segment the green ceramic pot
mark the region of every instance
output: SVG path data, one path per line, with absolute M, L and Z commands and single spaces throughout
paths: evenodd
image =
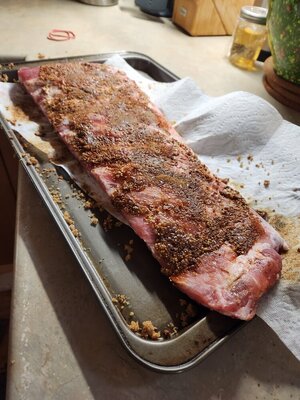
M 278 75 L 293 83 L 300 84 L 300 0 L 269 0 L 269 10 L 267 18 L 267 22 L 269 43 L 273 60 L 274 69 Z

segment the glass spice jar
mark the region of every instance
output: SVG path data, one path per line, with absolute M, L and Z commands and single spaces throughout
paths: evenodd
M 266 8 L 253 6 L 245 6 L 241 8 L 239 20 L 237 22 L 229 55 L 229 59 L 232 64 L 241 68 L 249 70 L 255 70 L 255 63 L 263 46 L 267 36 L 266 19 L 268 10 Z

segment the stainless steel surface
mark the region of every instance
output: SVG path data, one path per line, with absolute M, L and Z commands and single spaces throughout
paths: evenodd
M 35 167 L 27 164 L 23 156 L 24 149 L 18 137 L 8 126 L 2 117 L 0 121 L 24 168 L 30 177 L 78 261 L 119 337 L 129 352 L 142 363 L 155 370 L 163 372 L 178 372 L 190 368 L 202 360 L 225 341 L 231 334 L 244 324 L 240 321 L 231 319 L 193 304 L 196 309 L 196 316 L 190 320 L 188 325 L 179 330 L 178 335 L 174 338 L 155 341 L 146 340 L 136 335 L 128 328 L 129 314 L 133 311 L 135 320 L 144 321 L 150 320 L 162 331 L 170 322 L 180 326 L 180 318 L 185 311 L 182 306 L 182 299 L 189 303 L 193 303 L 170 284 L 168 280 L 160 273 L 158 265 L 143 242 L 126 225 L 106 231 L 102 226 L 108 215 L 104 212 L 95 211 L 101 223 L 95 227 L 90 225 L 90 213 L 82 207 L 82 201 L 72 196 L 73 192 L 70 180 L 58 166 L 54 174 L 40 176 Z M 131 66 L 158 81 L 171 82 L 179 78 L 148 57 L 138 53 L 123 52 L 118 54 L 124 57 Z M 73 218 L 76 226 L 81 233 L 80 240 L 74 237 L 60 210 L 51 197 L 51 187 L 58 187 L 65 202 L 65 208 Z M 80 60 L 95 62 L 104 62 L 111 54 L 103 54 L 65 59 L 41 61 L 17 65 L 15 70 L 6 71 L 11 82 L 17 77 L 17 69 L 21 66 L 39 65 L 51 62 L 60 62 Z M 112 299 L 118 294 L 124 294 L 129 300 L 130 305 L 121 310 L 116 308 Z M 129 241 L 133 241 L 134 252 L 131 260 L 125 261 L 124 247 Z M 37 156 L 41 169 L 54 168 L 47 160 Z M 63 180 L 58 178 L 64 176 Z
M 118 0 L 80 0 L 80 2 L 91 5 L 98 6 L 110 6 L 118 4 Z
M 7 55 L 1 54 L 0 57 L 0 63 L 3 64 L 18 62 L 24 62 L 26 58 L 26 56 L 24 55 L 17 55 L 13 56 L 11 55 Z

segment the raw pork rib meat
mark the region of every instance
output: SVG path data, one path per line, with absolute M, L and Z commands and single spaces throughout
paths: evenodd
M 274 229 L 249 208 L 241 196 L 209 171 L 186 145 L 171 125 L 138 87 L 122 72 L 112 67 L 98 64 L 80 63 L 66 63 L 30 68 L 21 68 L 18 77 L 52 124 L 63 141 L 89 174 L 96 180 L 108 210 L 122 219 L 144 240 L 161 266 L 161 270 L 180 290 L 199 303 L 211 309 L 232 317 L 248 320 L 254 316 L 258 299 L 273 285 L 280 276 L 281 260 L 279 252 L 287 246 Z

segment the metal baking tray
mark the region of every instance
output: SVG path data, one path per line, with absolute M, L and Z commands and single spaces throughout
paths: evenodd
M 2 117 L 0 121 L 3 129 L 16 152 L 24 168 L 41 196 L 95 292 L 114 329 L 129 353 L 143 364 L 157 371 L 164 372 L 178 372 L 186 370 L 196 365 L 223 343 L 245 323 L 220 315 L 194 303 L 174 287 L 160 272 L 160 267 L 143 242 L 126 226 L 115 227 L 107 231 L 103 228 L 108 215 L 104 212 L 95 211 L 100 222 L 97 226 L 91 226 L 89 212 L 82 205 L 82 201 L 73 196 L 72 181 L 66 175 L 63 180 L 58 177 L 66 173 L 57 166 L 54 173 L 41 176 L 33 165 L 28 165 L 24 156 L 25 151 L 18 135 L 8 127 L 7 121 Z M 176 81 L 178 77 L 147 56 L 132 52 L 118 52 L 132 67 L 157 81 L 166 82 Z M 149 340 L 137 335 L 129 329 L 128 324 L 132 320 L 141 322 L 150 320 L 161 332 L 174 333 L 174 329 L 170 329 L 170 323 L 179 328 L 177 334 L 171 334 L 157 340 Z M 18 64 L 11 69 L 0 71 L 7 74 L 10 82 L 17 78 L 17 70 L 22 66 L 33 66 L 55 62 L 78 61 L 103 62 L 115 53 L 47 60 Z M 58 188 L 64 200 L 66 210 L 69 212 L 81 234 L 80 239 L 75 238 L 64 218 L 62 212 L 54 201 L 50 193 L 52 187 Z M 48 160 L 39 159 L 40 169 L 54 168 Z M 130 241 L 133 251 L 129 260 L 123 248 Z M 116 301 L 119 295 L 124 295 L 128 302 L 120 306 Z

